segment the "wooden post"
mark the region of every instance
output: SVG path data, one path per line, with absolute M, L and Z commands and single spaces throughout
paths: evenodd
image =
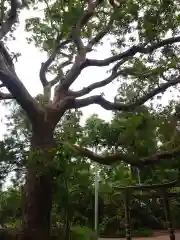
M 129 195 L 127 191 L 125 191 L 124 194 L 124 200 L 125 216 L 125 220 L 126 236 L 126 240 L 131 240 L 131 236 L 130 223 L 130 213 L 129 206 L 130 202 L 129 199 Z
M 172 225 L 171 215 L 170 211 L 169 200 L 166 190 L 164 188 L 163 192 L 164 208 L 165 212 L 166 222 L 169 234 L 170 240 L 175 240 L 175 236 L 174 231 Z

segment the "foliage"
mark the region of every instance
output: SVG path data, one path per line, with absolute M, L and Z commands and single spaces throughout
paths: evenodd
M 22 210 L 22 206 L 21 193 L 18 189 L 10 188 L 5 191 L 3 191 L 1 192 L 0 203 L 0 213 L 1 211 L 0 218 L 0 224 L 2 227 L 7 226 L 5 227 L 16 228 L 20 228 L 21 224 Z
M 110 122 L 103 121 L 94 115 L 87 119 L 84 126 L 80 125 L 80 119 L 81 113 L 77 111 L 72 111 L 64 118 L 62 124 L 56 128 L 56 138 L 59 143 L 56 156 L 53 162 L 53 167 L 51 171 L 54 171 L 54 191 L 52 215 L 52 227 L 59 236 L 70 234 L 71 229 L 76 229 L 74 234 L 81 234 L 86 236 L 86 231 L 83 226 L 93 229 L 94 225 L 94 165 L 85 158 L 78 156 L 72 156 L 72 153 L 65 149 L 60 141 L 69 141 L 73 144 L 77 143 L 92 148 L 97 147 L 99 152 L 113 151 L 121 144 L 128 154 L 148 154 L 144 150 L 150 151 L 159 147 L 157 137 L 158 135 L 162 142 L 161 149 L 166 142 L 162 137 L 166 132 L 166 127 L 159 131 L 159 126 L 163 126 L 162 122 L 162 111 L 158 114 L 145 107 L 146 115 L 141 114 L 142 119 L 138 120 L 143 122 L 144 116 L 148 116 L 149 125 L 143 125 L 139 128 L 136 115 L 132 113 L 123 116 L 116 114 Z M 99 165 L 99 206 L 100 234 L 107 236 L 112 236 L 116 232 L 117 236 L 124 236 L 124 213 L 122 195 L 117 193 L 113 186 L 116 185 L 132 185 L 138 183 L 137 174 L 126 164 L 122 163 L 116 167 L 104 166 Z M 131 202 L 131 222 L 133 229 L 133 236 L 149 236 L 153 233 L 147 229 L 140 230 L 142 228 L 164 228 L 164 214 L 162 206 L 158 201 L 150 202 L 147 198 L 142 201 L 145 207 L 141 207 L 139 199 Z M 14 186 L 19 186 L 12 191 L 9 189 L 3 193 L 0 201 L 0 205 L 3 210 L 0 215 L 1 224 L 7 226 L 19 225 L 18 220 L 21 219 L 21 213 L 17 211 L 21 204 L 21 199 L 19 193 L 20 184 L 17 177 L 14 182 Z M 150 170 L 144 169 L 140 170 L 141 181 L 144 183 L 152 183 L 164 181 L 165 179 L 169 181 L 176 179 L 177 169 L 170 170 L 167 165 L 162 164 Z M 2 159 L 7 159 L 3 162 L 8 169 L 9 163 L 6 154 L 10 153 L 9 149 L 14 149 L 21 142 L 21 138 L 17 138 L 12 134 L 9 142 L 8 133 L 3 143 L 6 147 L 4 152 L 1 152 Z M 23 154 L 20 159 L 21 165 L 18 164 L 19 155 L 13 155 L 13 163 L 20 172 L 25 163 L 23 160 Z M 178 216 L 179 208 L 179 199 L 172 200 L 172 215 Z M 12 123 L 13 127 L 8 130 L 16 132 L 17 125 Z M 26 148 L 28 148 L 28 136 L 23 142 L 27 144 Z M 12 115 L 10 120 L 14 119 L 15 123 L 19 123 Z M 133 142 L 130 146 L 128 143 L 128 138 Z M 178 226 L 177 216 L 174 223 Z M 167 114 L 163 121 L 167 121 Z M 131 134 L 136 130 L 136 135 Z M 22 123 L 20 127 L 26 127 Z M 143 143 L 139 140 L 143 138 Z M 158 120 L 161 115 L 161 121 Z M 13 198 L 13 204 L 10 202 Z M 14 110 L 13 114 L 17 113 Z M 139 229 L 139 231 L 134 230 Z
M 97 238 L 94 232 L 90 229 L 86 227 L 74 226 L 72 230 L 72 238 L 75 240 L 81 239 L 84 240 L 96 240 Z

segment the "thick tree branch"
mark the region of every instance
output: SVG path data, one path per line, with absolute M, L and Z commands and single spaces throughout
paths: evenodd
M 13 24 L 15 24 L 17 20 L 18 15 L 17 13 L 18 9 L 20 6 L 19 1 L 17 0 L 12 0 L 10 1 L 11 3 L 11 8 L 8 14 L 8 17 L 6 21 L 2 23 L 0 24 L 2 24 L 0 30 L 0 41 L 12 28 Z
M 66 83 L 63 84 L 69 86 L 78 75 L 80 71 L 79 70 L 79 66 L 78 66 L 81 62 L 85 60 L 86 50 L 81 39 L 81 29 L 83 28 L 93 15 L 96 8 L 102 1 L 103 0 L 91 1 L 92 0 L 88 1 L 88 7 L 80 19 L 77 23 L 72 29 L 71 35 L 69 40 L 67 40 L 59 44 L 58 41 L 59 41 L 59 37 L 58 36 L 57 43 L 57 44 L 54 50 L 46 62 L 42 63 L 40 71 L 40 79 L 42 83 L 43 87 L 49 84 L 46 78 L 46 73 L 48 69 L 49 66 L 51 65 L 55 58 L 59 50 L 71 41 L 71 39 L 72 39 L 77 47 L 78 51 L 75 62 L 70 72 L 71 73 L 66 76 Z M 59 75 L 50 83 L 54 85 L 57 81 L 58 83 Z M 74 71 L 76 68 L 77 67 L 77 71 Z M 76 76 L 73 79 L 72 76 Z
M 59 44 L 58 41 L 58 40 L 57 38 L 57 43 L 52 53 L 46 61 L 47 62 L 42 63 L 41 66 L 40 72 L 39 74 L 42 85 L 44 86 L 48 85 L 48 81 L 47 80 L 46 75 L 48 68 L 52 63 L 56 57 L 57 54 L 60 49 L 69 43 L 70 43 L 71 40 L 66 40 Z
M 63 81 L 65 77 L 64 73 L 63 72 L 63 68 L 71 64 L 72 62 L 72 60 L 73 56 L 69 57 L 71 56 L 68 56 L 69 59 L 58 66 L 58 73 L 56 77 L 52 80 L 49 82 L 49 83 L 51 87 L 58 83 L 61 79 L 62 81 L 60 82 L 64 82 Z
M 102 66 L 106 66 L 114 62 L 125 58 L 134 56 L 136 53 L 140 53 L 149 54 L 153 52 L 153 51 L 166 45 L 175 43 L 180 42 L 180 36 L 175 37 L 169 38 L 163 40 L 159 42 L 146 47 L 142 46 L 134 46 L 124 52 L 108 58 L 103 60 L 91 59 L 86 59 L 86 60 L 83 64 L 83 68 L 90 66 L 97 66 L 101 67 Z
M 62 68 L 60 67 L 58 71 L 58 73 L 56 77 L 52 80 L 49 82 L 50 86 L 52 87 L 56 84 L 63 78 L 64 78 L 64 74 Z
M 180 147 L 177 148 L 169 152 L 165 151 L 166 152 L 160 152 L 150 156 L 139 159 L 135 158 L 134 156 L 130 156 L 126 154 L 121 153 L 111 154 L 113 155 L 108 154 L 104 155 L 100 155 L 86 148 L 75 145 L 71 145 L 67 143 L 65 143 L 65 145 L 74 151 L 81 155 L 101 164 L 108 165 L 116 164 L 120 162 L 124 162 L 131 165 L 132 166 L 140 168 L 146 167 L 146 166 L 159 164 L 161 161 L 165 160 L 169 160 L 176 157 L 180 154 Z
M 94 83 L 80 90 L 75 92 L 73 91 L 71 91 L 72 95 L 76 98 L 81 97 L 89 93 L 95 89 L 108 85 L 110 83 L 116 78 L 121 75 L 122 72 L 123 74 L 123 71 L 118 71 L 117 73 L 118 68 L 122 65 L 128 60 L 126 59 L 124 59 L 120 61 L 116 64 L 115 65 L 112 69 L 112 74 L 107 78 L 101 81 L 97 82 Z
M 125 58 L 119 61 L 114 65 L 112 69 L 112 73 L 116 73 L 120 66 L 122 65 L 132 57 L 128 57 L 126 58 Z
M 82 70 L 83 69 L 81 64 L 78 63 L 79 60 L 77 60 L 73 65 L 71 69 L 66 75 L 64 81 L 62 83 L 61 87 L 64 89 L 68 90 L 68 89 L 77 78 L 80 74 Z
M 18 76 L 13 76 L 13 75 L 1 69 L 0 70 L 0 79 L 1 81 L 6 87 L 12 95 L 20 105 L 23 108 L 30 119 L 32 123 L 35 123 L 37 118 L 37 116 L 40 111 L 40 109 L 37 103 L 31 96 L 22 83 L 17 77 Z
M 16 75 L 16 74 L 13 61 L 6 48 L 3 42 L 1 40 L 0 42 L 0 52 L 3 57 L 5 63 L 9 70 L 15 75 Z
M 11 95 L 12 94 L 4 93 L 0 91 L 0 100 L 8 100 L 13 99 L 15 98 Z
M 92 84 L 87 87 L 86 87 L 81 90 L 74 92 L 72 92 L 72 95 L 77 98 L 77 97 L 81 97 L 89 93 L 95 89 L 100 88 L 109 84 L 110 83 L 122 73 L 123 72 L 119 71 L 114 73 L 113 73 L 107 78 L 101 81 L 97 82 L 96 82 Z
M 136 100 L 135 102 L 126 104 L 115 102 L 110 102 L 102 97 L 101 95 L 95 95 L 90 97 L 79 99 L 75 99 L 74 103 L 72 104 L 72 108 L 79 108 L 87 106 L 93 104 L 97 104 L 107 110 L 119 110 L 130 111 L 143 104 L 150 99 L 156 95 L 164 91 L 170 87 L 180 83 L 180 76 L 178 76 L 178 77 L 170 81 L 160 85 L 160 86 L 149 92 L 145 95 Z
M 76 61 L 71 70 L 68 73 L 65 78 L 65 80 L 62 87 L 67 90 L 76 79 L 84 68 L 91 66 L 97 66 L 101 67 L 102 66 L 106 66 L 114 62 L 121 60 L 127 61 L 129 58 L 133 57 L 136 53 L 140 53 L 149 54 L 153 52 L 155 50 L 166 45 L 175 43 L 180 42 L 180 36 L 176 37 L 168 38 L 164 40 L 163 40 L 158 43 L 155 43 L 149 46 L 145 47 L 148 44 L 144 44 L 140 46 L 134 46 L 124 52 L 108 58 L 103 60 L 91 59 L 86 59 L 83 61 L 82 62 L 78 60 L 78 65 Z M 117 71 L 118 65 L 117 63 L 113 69 L 113 71 Z
M 81 38 L 81 30 L 79 26 L 77 25 L 73 27 L 72 34 L 72 38 L 77 48 L 78 52 L 78 53 L 80 56 L 85 58 L 86 52 L 85 53 L 85 48 L 83 42 Z
M 2 86 L 6 87 L 9 91 L 11 95 L 7 95 L 1 94 L 1 97 L 5 99 L 6 98 L 7 100 L 7 97 L 12 99 L 13 98 L 17 100 L 17 101 L 20 105 L 25 111 L 29 117 L 32 123 L 36 122 L 37 115 L 40 111 L 39 105 L 38 104 L 31 96 L 24 86 L 22 82 L 21 82 L 16 74 L 14 66 L 11 58 L 3 43 L 0 40 L 0 81 L 1 81 L 3 85 Z
M 88 49 L 85 48 L 83 43 L 81 39 L 81 30 L 88 22 L 91 19 L 95 12 L 96 7 L 102 3 L 104 1 L 102 0 L 98 0 L 94 1 L 92 0 L 88 0 L 88 7 L 86 11 L 85 10 L 82 16 L 72 30 L 71 36 L 75 43 L 78 50 L 78 53 L 75 59 L 75 63 L 73 65 L 71 69 L 66 76 L 62 85 L 62 88 L 67 90 L 76 79 L 79 75 L 84 67 L 84 65 L 83 63 L 87 61 L 85 59 Z

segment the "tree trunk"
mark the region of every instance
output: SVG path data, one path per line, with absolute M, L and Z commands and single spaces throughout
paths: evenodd
M 52 164 L 55 153 L 55 141 L 53 137 L 53 130 L 48 131 L 48 128 L 44 128 L 39 131 L 33 133 L 31 144 L 31 149 L 29 159 L 27 166 L 27 172 L 25 185 L 24 206 L 24 223 L 22 237 L 23 240 L 50 240 L 51 220 L 52 196 L 52 178 L 51 169 L 50 165 Z

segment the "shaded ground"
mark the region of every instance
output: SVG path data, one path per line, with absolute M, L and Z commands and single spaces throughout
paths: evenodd
M 139 238 L 132 237 L 133 240 L 169 240 L 169 235 L 162 232 L 163 233 L 155 233 L 155 236 L 153 237 L 149 237 L 143 238 L 145 237 Z M 176 240 L 180 240 L 180 231 L 176 231 L 175 236 L 176 236 Z M 121 238 L 101 238 L 98 240 L 116 240 Z

